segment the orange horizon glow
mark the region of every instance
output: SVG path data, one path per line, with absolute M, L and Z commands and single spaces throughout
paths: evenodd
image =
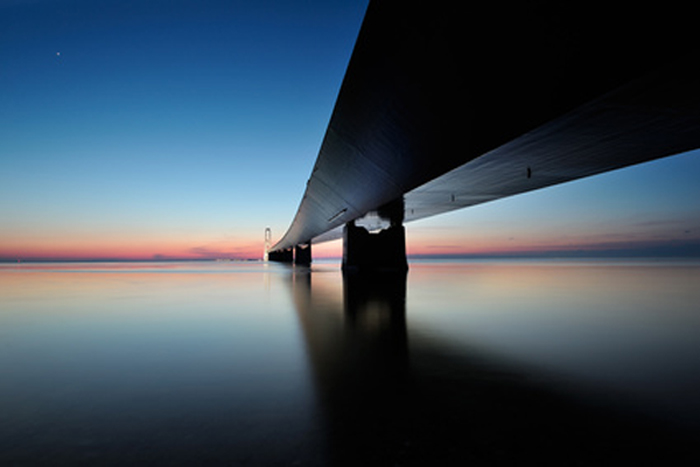
M 4 243 L 0 248 L 0 260 L 6 261 L 27 260 L 49 260 L 53 261 L 70 260 L 96 260 L 105 259 L 130 261 L 158 260 L 235 259 L 245 260 L 252 259 L 261 259 L 263 255 L 263 246 L 261 241 L 250 241 L 237 244 L 222 242 L 192 242 L 171 240 L 167 241 L 143 241 L 133 240 L 118 242 L 93 240 L 80 242 L 54 242 L 42 244 L 32 244 L 28 242 L 15 242 L 11 244 Z
M 212 241 L 201 238 L 180 239 L 175 237 L 162 239 L 150 238 L 113 238 L 83 237 L 57 238 L 51 241 L 44 239 L 16 238 L 0 240 L 0 261 L 8 262 L 25 261 L 81 261 L 108 260 L 131 261 L 186 260 L 257 260 L 263 258 L 264 240 L 244 238 L 217 240 Z M 636 250 L 654 252 L 663 246 L 691 252 L 695 257 L 700 249 L 700 240 L 696 238 L 666 238 L 659 241 L 619 236 L 614 238 L 605 235 L 562 239 L 555 236 L 525 236 L 515 241 L 509 238 L 491 238 L 487 236 L 447 234 L 436 238 L 434 233 L 418 232 L 407 237 L 407 256 L 412 257 L 504 256 L 600 253 Z M 342 241 L 338 240 L 313 245 L 313 259 L 336 259 L 342 257 Z

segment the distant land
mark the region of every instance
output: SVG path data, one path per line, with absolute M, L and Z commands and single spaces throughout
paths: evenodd
M 262 262 L 261 258 L 230 259 L 224 258 L 156 258 L 135 259 L 131 258 L 25 258 L 0 258 L 0 263 L 44 263 L 48 262 L 57 263 L 118 263 L 122 262 L 139 263 L 170 262 Z
M 574 259 L 581 258 L 592 259 L 599 258 L 603 259 L 648 258 L 700 258 L 700 241 L 690 241 L 688 242 L 649 244 L 645 246 L 598 248 L 562 249 L 527 251 L 510 251 L 496 252 L 428 254 L 409 254 L 409 259 L 417 260 L 504 259 Z M 106 257 L 102 258 L 71 258 L 43 257 L 24 258 L 0 257 L 0 263 L 74 262 L 221 262 L 262 262 L 261 258 L 123 258 Z M 332 260 L 340 260 L 338 256 L 316 257 L 315 261 Z

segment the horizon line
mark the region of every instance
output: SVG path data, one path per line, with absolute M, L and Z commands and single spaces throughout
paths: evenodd
M 700 259 L 700 251 L 689 252 L 684 254 L 672 252 L 654 254 L 634 251 L 627 252 L 623 251 L 606 252 L 596 251 L 575 251 L 557 252 L 546 252 L 492 253 L 429 254 L 408 254 L 406 259 L 419 261 L 430 260 L 454 260 L 525 259 L 630 259 Z M 0 264 L 49 263 L 132 263 L 195 262 L 227 262 L 242 263 L 265 262 L 264 258 L 134 258 L 0 258 Z M 314 261 L 341 261 L 342 257 L 338 256 L 317 257 Z

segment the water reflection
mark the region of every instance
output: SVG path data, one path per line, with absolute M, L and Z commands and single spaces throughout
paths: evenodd
M 628 407 L 609 397 L 584 396 L 576 389 L 558 385 L 517 361 L 484 351 L 482 346 L 464 343 L 456 350 L 449 339 L 424 338 L 421 331 L 409 331 L 407 324 L 406 275 L 343 276 L 343 292 L 337 290 L 337 275 L 298 269 L 293 275 L 292 290 L 325 420 L 329 446 L 328 460 L 331 465 L 467 465 L 515 465 L 531 459 L 541 465 L 617 465 L 640 461 L 671 461 L 698 457 L 692 447 L 697 438 L 691 428 L 672 425 Z M 432 305 L 442 307 L 465 298 L 452 288 L 448 294 Z M 501 297 L 511 301 L 517 292 L 500 290 Z M 418 293 L 435 293 L 435 289 L 415 286 Z M 531 274 L 524 281 L 543 280 Z M 465 329 L 454 331 L 464 339 Z M 475 285 L 462 282 L 461 288 Z
M 696 460 L 697 424 L 671 423 L 687 412 L 689 420 L 700 421 L 700 366 L 699 267 L 671 266 L 459 263 L 414 264 L 407 275 L 343 276 L 336 265 L 297 268 L 262 264 L 166 263 L 160 264 L 0 266 L 0 465 L 518 465 L 533 460 L 539 465 L 678 464 L 685 454 Z M 654 406 L 646 396 L 661 396 Z M 638 395 L 643 405 L 628 403 Z
M 258 265 L 176 264 L 60 265 L 33 266 L 12 271 L 0 264 L 0 465 L 37 466 L 213 465 L 268 465 L 279 462 L 320 465 L 323 452 L 322 434 L 316 429 L 316 406 L 307 363 L 287 289 L 277 273 L 269 273 Z

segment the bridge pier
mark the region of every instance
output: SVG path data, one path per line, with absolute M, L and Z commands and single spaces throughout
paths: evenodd
M 297 245 L 293 248 L 288 248 L 288 249 L 272 251 L 268 252 L 267 257 L 269 261 L 285 263 L 292 263 L 296 265 L 303 265 L 307 266 L 311 264 L 312 259 L 311 252 L 311 243 Z
M 343 253 L 342 270 L 345 272 L 408 271 L 405 242 L 405 229 L 403 225 L 404 215 L 404 201 L 401 197 L 382 206 L 377 210 L 378 217 L 390 221 L 390 226 L 376 233 L 370 233 L 365 228 L 356 226 L 354 221 L 347 223 L 344 228 L 343 235 Z
M 365 228 L 356 226 L 354 221 L 345 225 L 343 236 L 343 253 L 342 270 L 350 272 L 385 271 L 408 271 L 408 266 L 405 247 L 405 228 L 401 225 L 393 225 L 376 233 L 370 233 Z
M 286 263 L 292 263 L 294 258 L 294 253 L 292 248 L 282 250 L 270 251 L 268 254 L 268 260 L 270 261 Z
M 311 243 L 296 245 L 294 249 L 294 265 L 300 265 L 307 266 L 311 264 L 312 260 L 311 249 Z

